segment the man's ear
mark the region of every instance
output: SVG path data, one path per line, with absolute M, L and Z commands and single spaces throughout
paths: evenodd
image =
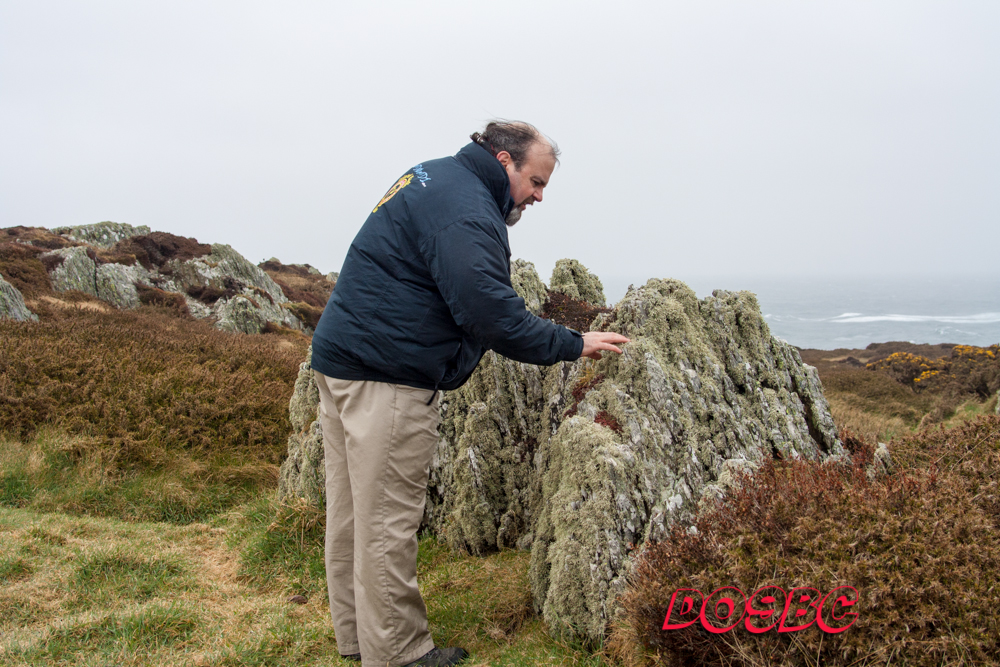
M 495 156 L 498 160 L 505 168 L 512 163 L 512 158 L 508 151 L 501 151 Z

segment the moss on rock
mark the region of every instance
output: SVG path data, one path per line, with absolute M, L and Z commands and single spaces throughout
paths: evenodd
M 76 290 L 98 298 L 96 275 L 97 266 L 93 252 L 83 245 L 58 249 L 43 253 L 40 257 L 49 269 L 49 278 L 53 289 L 57 291 L 65 291 Z
M 11 319 L 18 322 L 31 321 L 37 321 L 38 317 L 28 309 L 19 290 L 9 283 L 0 274 L 0 319 Z
M 319 508 L 325 508 L 325 458 L 321 425 L 318 418 L 319 392 L 311 365 L 312 347 L 310 346 L 305 360 L 300 366 L 293 394 L 289 404 L 289 413 L 292 429 L 287 446 L 288 454 L 279 471 L 278 495 L 280 500 L 300 498 Z
M 578 300 L 584 301 L 594 306 L 605 307 L 606 303 L 602 282 L 596 276 L 592 274 L 579 261 L 571 259 L 560 259 L 555 265 L 550 282 L 550 289 Z

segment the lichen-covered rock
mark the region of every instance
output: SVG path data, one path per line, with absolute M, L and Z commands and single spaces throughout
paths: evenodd
M 535 604 L 554 633 L 599 641 L 615 612 L 617 595 L 623 590 L 635 550 L 648 540 L 665 538 L 674 524 L 692 524 L 703 501 L 724 497 L 740 473 L 751 471 L 769 457 L 824 459 L 844 456 L 816 371 L 803 363 L 795 349 L 771 336 L 753 294 L 718 291 L 702 300 L 680 281 L 651 279 L 644 287 L 630 290 L 611 312 L 600 315 L 601 329 L 623 333 L 631 339 L 622 355 L 607 355 L 600 361 L 584 359 L 547 368 L 521 364 L 488 352 L 465 387 L 446 393 L 441 402 L 440 440 L 431 466 L 424 525 L 456 549 L 478 554 L 505 547 L 531 548 L 530 577 Z M 282 468 L 282 493 L 305 497 L 322 506 L 322 435 L 314 415 L 318 396 L 310 374 L 300 376 L 290 408 L 295 432 L 289 440 L 289 459 Z M 513 262 L 512 283 L 531 308 L 541 309 L 547 291 L 529 262 Z
M 48 265 L 55 265 L 49 271 L 49 277 L 53 289 L 57 291 L 77 290 L 95 297 L 99 296 L 97 291 L 96 278 L 97 265 L 93 251 L 84 246 L 76 246 L 49 251 L 41 255 L 43 261 L 48 260 Z
M 453 549 L 480 554 L 501 548 L 515 547 L 532 522 L 532 468 L 544 411 L 542 372 L 539 367 L 515 362 L 490 351 L 484 357 L 470 381 L 460 389 L 446 393 L 441 406 L 441 436 L 428 488 L 425 522 L 435 532 L 446 539 Z
M 0 274 L 0 319 L 11 319 L 18 322 L 33 321 L 38 321 L 38 317 L 28 309 L 24 301 L 23 296 L 14 286 L 9 283 Z
M 159 288 L 169 292 L 177 292 L 186 295 L 189 311 L 196 317 L 216 317 L 216 327 L 226 330 L 258 333 L 265 324 L 269 322 L 296 329 L 303 329 L 303 323 L 285 307 L 289 302 L 281 289 L 265 271 L 250 262 L 228 245 L 212 244 L 210 254 L 192 259 L 167 261 L 157 282 Z M 207 304 L 190 295 L 201 288 L 211 288 L 224 295 Z
M 137 284 L 149 285 L 149 273 L 139 264 L 128 266 L 120 264 L 104 264 L 96 267 L 95 278 L 97 297 L 121 309 L 137 308 L 140 304 L 137 288 Z
M 323 434 L 318 416 L 319 392 L 311 366 L 312 349 L 310 345 L 306 359 L 300 366 L 289 408 L 293 430 L 288 440 L 288 456 L 280 467 L 278 491 L 279 499 L 303 498 L 309 503 L 321 508 L 325 508 L 325 476 Z
M 561 259 L 555 265 L 550 282 L 550 289 L 568 296 L 574 299 L 584 301 L 594 306 L 606 307 L 606 301 L 601 281 L 587 270 L 579 261 L 571 259 Z
M 217 311 L 219 318 L 215 326 L 223 330 L 249 334 L 259 334 L 266 321 L 262 316 L 258 304 L 246 296 L 238 295 L 224 301 L 220 300 L 220 306 Z
M 515 259 L 511 265 L 511 282 L 515 290 L 525 301 L 526 309 L 533 314 L 540 315 L 547 299 L 547 288 L 540 278 L 533 263 L 520 259 Z
M 119 241 L 135 236 L 151 234 L 150 227 L 143 225 L 136 227 L 128 224 L 106 221 L 100 223 L 69 227 L 63 227 L 52 229 L 53 233 L 63 235 L 71 240 L 86 243 L 103 248 L 109 248 Z
M 544 416 L 543 368 L 511 361 L 489 350 L 468 382 L 458 390 L 446 392 L 441 403 L 441 437 L 431 469 L 424 523 L 449 543 L 453 549 L 479 554 L 500 548 L 513 547 L 526 535 L 533 520 L 532 510 L 538 490 L 534 486 L 533 463 Z M 540 314 L 547 291 L 530 261 L 515 260 L 512 264 L 512 283 L 530 311 Z
M 562 372 L 548 374 L 546 392 L 551 424 L 559 424 L 538 452 L 543 497 L 532 542 L 531 577 L 536 604 L 552 631 L 599 640 L 629 573 L 629 552 L 649 539 L 664 539 L 673 523 L 692 523 L 703 496 L 725 494 L 727 471 L 754 466 L 769 456 L 820 458 L 843 454 L 815 369 L 804 365 L 794 348 L 771 337 L 753 294 L 720 292 L 700 301 L 682 282 L 652 279 L 643 288 L 630 290 L 602 325 L 604 329 L 624 334 L 632 340 L 622 355 L 606 355 L 601 361 L 579 360 Z

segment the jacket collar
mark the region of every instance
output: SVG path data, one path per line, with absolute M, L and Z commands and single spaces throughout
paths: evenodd
M 474 173 L 484 184 L 490 192 L 495 200 L 503 218 L 505 218 L 514 206 L 514 202 L 510 194 L 510 182 L 506 171 L 500 162 L 486 149 L 474 142 L 470 142 L 456 154 L 456 159 L 464 166 Z

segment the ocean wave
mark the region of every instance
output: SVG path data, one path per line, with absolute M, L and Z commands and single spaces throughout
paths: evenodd
M 941 316 L 919 315 L 888 314 L 882 315 L 865 315 L 853 313 L 847 313 L 829 319 L 830 322 L 843 323 L 862 323 L 885 322 L 913 323 L 930 322 L 948 324 L 985 324 L 1000 323 L 1000 313 L 982 313 L 970 315 L 953 315 Z

